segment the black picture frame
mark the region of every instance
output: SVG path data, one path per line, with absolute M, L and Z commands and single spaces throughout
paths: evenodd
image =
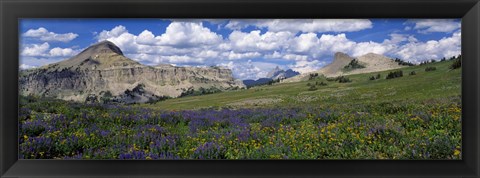
M 120 176 L 131 177 L 257 177 L 476 177 L 480 175 L 479 143 L 480 62 L 480 4 L 478 0 L 301 0 L 176 0 L 126 0 L 122 1 L 98 0 L 0 0 L 0 57 L 0 177 L 116 177 Z M 110 160 L 18 160 L 17 128 L 18 92 L 18 63 L 19 47 L 18 28 L 19 18 L 462 18 L 462 103 L 463 107 L 462 140 L 462 160 L 426 160 L 422 161 L 366 160 L 236 160 Z

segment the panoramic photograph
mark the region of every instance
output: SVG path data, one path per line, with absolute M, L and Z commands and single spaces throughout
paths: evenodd
M 270 160 L 274 159 L 315 160 L 458 160 L 462 159 L 462 114 L 461 19 L 74 19 L 27 19 L 19 19 L 19 68 L 18 159 L 135 160 L 207 159 L 212 160 Z

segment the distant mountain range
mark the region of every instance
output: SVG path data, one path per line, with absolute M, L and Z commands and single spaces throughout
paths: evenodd
M 264 85 L 270 83 L 271 81 L 287 79 L 288 78 L 293 77 L 300 74 L 301 73 L 291 70 L 293 69 L 284 70 L 280 69 L 278 66 L 269 72 L 265 78 L 261 78 L 256 80 L 250 80 L 252 79 L 247 80 L 243 80 L 243 84 L 247 86 L 248 87 L 256 86 L 260 85 Z
M 280 69 L 278 66 L 275 68 L 267 74 L 266 78 L 269 78 L 274 80 L 279 79 L 284 79 L 292 77 L 300 74 L 301 73 L 291 70 L 293 69 L 284 70 Z
M 66 60 L 34 69 L 26 70 L 22 70 L 19 77 L 20 91 L 22 95 L 38 95 L 66 100 L 97 102 L 104 101 L 108 101 L 124 103 L 141 103 L 158 100 L 167 97 L 176 97 L 181 96 L 183 92 L 201 89 L 213 89 L 226 90 L 246 87 L 240 80 L 234 80 L 231 70 L 223 67 L 177 67 L 165 64 L 156 66 L 146 66 L 124 56 L 120 48 L 111 42 L 107 41 L 103 41 L 89 47 L 80 53 Z
M 274 80 L 270 78 L 260 78 L 256 80 L 249 79 L 245 80 L 243 80 L 243 84 L 247 87 L 249 87 L 247 88 L 260 85 L 264 85 L 267 84 L 272 81 Z

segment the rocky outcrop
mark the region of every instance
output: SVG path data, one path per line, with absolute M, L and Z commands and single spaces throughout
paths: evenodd
M 385 56 L 373 53 L 369 53 L 355 58 L 341 52 L 337 52 L 334 56 L 334 60 L 329 64 L 325 66 L 319 70 L 314 72 L 306 73 L 290 78 L 281 82 L 295 82 L 307 80 L 310 74 L 315 73 L 329 77 L 334 77 L 343 75 L 347 75 L 365 73 L 375 72 L 388 70 L 400 68 L 405 67 L 400 65 L 392 59 Z M 362 68 L 358 68 L 346 70 L 344 67 L 348 65 L 355 59 Z
M 405 67 L 400 65 L 392 59 L 389 58 L 382 55 L 377 54 L 373 53 L 369 53 L 355 58 L 351 57 L 344 53 L 338 52 L 335 55 L 333 62 L 317 71 L 318 73 L 329 77 L 333 77 L 343 75 L 347 75 L 354 74 L 375 72 L 394 69 Z M 351 70 L 345 70 L 345 66 L 347 66 L 353 59 L 356 59 L 360 65 L 364 66 L 363 68 L 359 68 Z
M 334 54 L 334 60 L 329 64 L 319 70 L 318 73 L 320 73 L 326 76 L 341 75 L 342 71 L 343 73 L 342 69 L 351 62 L 354 58 L 351 57 L 344 53 L 338 52 Z
M 22 71 L 19 78 L 20 91 L 23 95 L 27 95 L 31 94 L 57 98 L 67 100 L 84 101 L 88 98 L 93 99 L 95 95 L 99 101 L 104 97 L 114 98 L 118 101 L 126 103 L 151 101 L 157 99 L 167 97 L 179 97 L 186 89 L 211 88 L 213 87 L 221 90 L 225 90 L 245 87 L 242 82 L 234 79 L 230 69 L 219 67 L 178 67 L 169 65 L 149 66 L 143 65 L 124 56 L 121 50 L 114 44 L 108 41 L 104 41 L 90 47 L 70 59 L 36 69 Z M 136 87 L 136 91 L 141 85 L 141 92 L 136 92 L 132 92 Z

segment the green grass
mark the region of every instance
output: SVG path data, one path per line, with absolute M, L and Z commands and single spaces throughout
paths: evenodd
M 347 76 L 353 81 L 350 83 L 340 83 L 333 81 L 329 82 L 325 78 L 319 77 L 313 80 L 291 83 L 282 83 L 270 86 L 261 86 L 243 90 L 225 92 L 207 95 L 187 97 L 166 100 L 153 104 L 144 104 L 138 106 L 166 110 L 176 110 L 229 107 L 269 107 L 299 105 L 332 104 L 348 103 L 353 104 L 370 104 L 403 100 L 423 101 L 428 99 L 447 98 L 461 95 L 461 69 L 450 70 L 449 67 L 454 61 L 445 61 L 419 66 L 415 66 L 402 68 L 404 75 L 403 77 L 391 79 L 385 79 L 388 73 L 395 70 L 351 75 Z M 316 86 L 317 90 L 309 92 L 307 83 L 316 83 L 322 81 L 328 84 L 327 86 Z M 369 80 L 369 77 L 378 75 L 376 74 L 381 74 L 381 78 L 376 80 Z M 423 69 L 427 67 L 436 67 L 437 70 L 427 72 Z M 275 100 L 276 102 L 255 102 L 263 100 Z M 411 71 L 415 71 L 417 75 L 408 75 Z

